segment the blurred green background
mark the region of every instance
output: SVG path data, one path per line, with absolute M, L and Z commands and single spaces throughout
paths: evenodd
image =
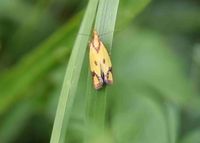
M 84 62 L 83 69 L 79 83 L 71 117 L 67 133 L 67 142 L 72 143 L 80 143 L 88 132 L 85 128 L 90 132 L 92 143 L 200 143 L 200 99 L 199 95 L 200 75 L 199 71 L 200 61 L 200 1 L 196 0 L 121 0 L 119 6 L 111 57 L 113 65 L 114 84 L 108 87 L 108 98 L 106 111 L 106 131 L 102 132 L 97 128 L 91 127 L 85 127 L 83 121 L 85 108 L 85 86 L 87 79 L 88 60 Z M 52 129 L 59 96 L 66 68 L 75 39 L 88 1 L 86 0 L 0 0 L 0 143 L 48 143 L 50 139 Z

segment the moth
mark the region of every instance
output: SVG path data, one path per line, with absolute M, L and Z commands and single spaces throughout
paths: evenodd
M 93 82 L 94 88 L 98 90 L 99 89 L 105 84 L 111 84 L 113 83 L 112 66 L 110 58 L 107 50 L 104 45 L 100 39 L 100 38 L 96 30 L 94 30 L 92 39 L 89 44 L 89 55 L 90 67 L 92 75 Z

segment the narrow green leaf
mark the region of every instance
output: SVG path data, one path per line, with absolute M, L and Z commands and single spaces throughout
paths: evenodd
M 119 2 L 119 0 L 108 0 L 110 1 L 104 0 L 100 0 L 99 6 L 98 8 L 96 20 L 95 24 L 95 28 L 99 34 L 102 41 L 105 45 L 109 52 L 111 51 L 113 36 L 113 34 L 115 27 L 117 13 Z M 104 129 L 105 122 L 106 108 L 107 92 L 106 88 L 100 89 L 102 90 L 95 91 L 93 87 L 90 86 L 92 85 L 91 80 L 89 80 L 89 81 L 87 84 L 88 87 L 90 87 L 86 92 L 89 100 L 88 104 L 87 114 L 88 122 L 93 123 L 100 127 L 103 127 Z M 89 71 L 88 78 L 91 78 L 90 72 Z M 106 34 L 101 36 L 101 34 L 104 34 L 105 32 Z
M 67 126 L 71 110 L 73 103 L 80 74 L 85 54 L 86 48 L 88 43 L 89 37 L 85 36 L 78 35 L 75 43 L 73 49 L 68 65 L 65 76 L 62 89 L 61 92 L 58 105 L 55 119 L 50 143 L 60 143 L 64 141 Z M 79 33 L 90 33 L 90 32 L 92 28 L 93 21 L 95 17 L 98 3 L 98 0 L 90 0 L 83 20 L 80 28 Z

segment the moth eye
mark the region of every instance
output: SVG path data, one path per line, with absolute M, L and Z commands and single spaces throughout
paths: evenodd
M 103 63 L 105 64 L 105 59 L 103 59 Z
M 97 61 L 94 61 L 94 63 L 97 67 Z

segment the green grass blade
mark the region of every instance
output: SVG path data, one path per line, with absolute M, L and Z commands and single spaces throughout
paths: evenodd
M 70 114 L 74 98 L 76 91 L 77 86 L 81 70 L 85 54 L 86 48 L 88 43 L 89 37 L 85 36 L 78 35 L 75 43 L 73 49 L 69 62 L 66 72 L 60 96 L 58 105 L 55 119 L 52 134 L 50 143 L 59 143 L 64 141 L 65 135 L 66 130 Z M 95 19 L 97 4 L 98 6 L 98 0 L 90 0 L 83 20 L 80 28 L 79 33 L 90 33 L 92 28 L 94 17 Z
M 111 0 L 107 1 L 105 0 L 101 0 L 99 4 L 99 6 L 98 10 L 95 24 L 95 28 L 99 33 L 104 44 L 106 45 L 108 50 L 110 51 L 112 46 L 113 33 L 114 33 L 115 26 L 117 14 L 119 2 L 119 0 Z M 104 35 L 101 36 L 101 34 L 102 34 Z
M 116 21 L 117 11 L 119 3 L 119 0 L 108 0 L 110 1 L 105 0 L 101 0 L 99 4 L 95 25 L 95 28 L 100 35 L 101 37 L 102 42 L 104 43 L 110 53 L 112 45 L 113 34 L 115 26 Z M 92 87 L 90 88 L 88 88 L 86 96 L 87 94 L 88 98 L 88 107 L 87 116 L 89 123 L 93 123 L 99 126 L 104 128 L 105 122 L 106 109 L 106 105 L 107 95 L 108 97 L 106 88 L 96 91 L 95 90 L 91 85 L 92 85 L 91 80 L 89 80 L 89 82 L 87 84 L 88 87 Z M 91 78 L 90 75 L 91 77 L 90 71 L 88 75 L 89 77 L 87 78 Z M 101 36 L 101 34 L 105 34 L 103 33 L 109 33 L 107 34 Z

